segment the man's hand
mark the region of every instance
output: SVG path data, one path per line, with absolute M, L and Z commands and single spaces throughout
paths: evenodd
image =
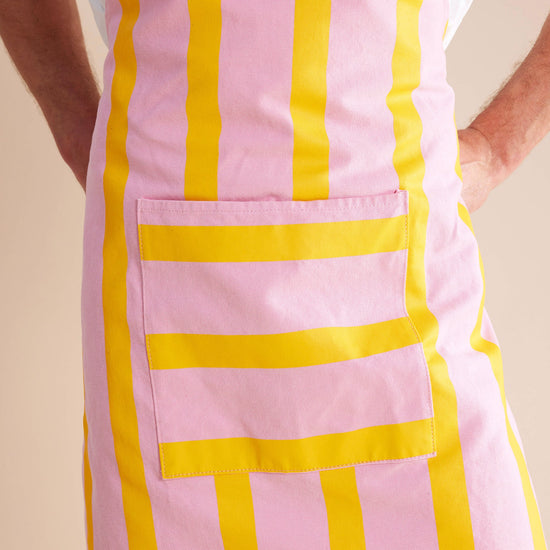
M 494 185 L 492 165 L 493 156 L 490 143 L 482 133 L 473 127 L 469 127 L 458 131 L 461 171 L 462 169 L 463 183 L 462 196 L 469 211 L 472 212 L 478 209 L 485 201 Z
M 91 95 L 82 99 L 75 104 L 86 105 L 90 102 L 90 112 L 76 112 L 62 111 L 55 107 L 46 117 L 62 158 L 71 169 L 82 188 L 86 191 L 86 179 L 92 138 L 97 112 L 96 99 Z
M 84 42 L 78 9 L 74 0 L 0 0 L 0 34 L 17 69 L 42 110 L 53 135 L 61 155 L 73 171 L 84 191 L 92 134 L 95 123 L 100 94 L 96 80 L 90 66 Z
M 463 175 L 463 187 L 462 196 L 470 212 L 478 209 L 484 202 L 492 189 L 502 182 L 517 168 L 532 149 L 550 130 L 550 15 L 548 15 L 540 33 L 530 52 L 489 104 L 470 124 L 467 128 L 458 131 L 461 170 Z

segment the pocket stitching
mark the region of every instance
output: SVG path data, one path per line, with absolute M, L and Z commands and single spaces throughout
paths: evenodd
M 379 460 L 366 460 L 335 465 L 321 466 L 288 470 L 284 469 L 258 468 L 227 469 L 217 470 L 204 470 L 193 472 L 184 472 L 166 473 L 166 460 L 164 447 L 167 443 L 162 441 L 158 413 L 159 407 L 154 387 L 153 374 L 150 367 L 150 379 L 153 393 L 155 420 L 160 456 L 162 475 L 164 479 L 221 473 L 240 472 L 264 472 L 297 473 L 372 463 L 401 462 L 421 459 L 435 455 L 435 436 L 433 402 L 430 375 L 424 353 L 422 341 L 415 325 L 408 313 L 406 306 L 406 287 L 408 278 L 407 269 L 409 258 L 409 219 L 410 213 L 407 204 L 403 225 L 405 233 L 406 251 L 404 274 L 403 310 L 410 326 L 414 333 L 417 343 L 423 348 L 414 353 L 419 356 L 424 366 L 424 374 L 428 391 L 428 399 L 426 403 L 431 414 L 429 418 L 432 444 L 432 448 L 429 453 L 409 457 L 387 458 Z M 203 213 L 226 212 L 234 213 L 259 212 L 288 212 L 282 204 L 278 208 L 256 209 L 252 208 L 235 210 L 230 207 L 235 205 L 227 205 L 229 208 L 198 209 L 193 211 Z M 141 206 L 140 211 L 149 213 L 170 212 L 181 214 L 190 211 L 181 209 L 173 209 L 161 207 L 152 209 Z M 324 202 L 323 207 L 328 211 L 337 211 L 346 212 L 365 208 L 365 204 L 343 207 L 330 207 Z M 152 366 L 153 361 L 148 334 L 145 334 L 148 363 Z M 142 229 L 140 223 L 139 232 L 140 261 L 144 255 Z M 307 204 L 295 209 L 290 212 L 307 212 Z M 143 290 L 144 310 L 144 330 L 145 328 L 145 290 Z M 145 273 L 142 268 L 142 284 L 145 288 Z M 395 198 L 396 193 L 387 196 Z
M 162 447 L 161 424 L 159 414 L 159 407 L 155 384 L 153 378 L 153 372 L 151 368 L 152 362 L 152 354 L 150 348 L 146 322 L 146 290 L 147 286 L 145 282 L 146 277 L 143 263 L 141 259 L 143 256 L 143 242 L 141 225 L 138 220 L 138 233 L 140 257 L 140 265 L 142 293 L 143 330 L 146 349 L 148 372 L 153 404 L 153 417 L 155 429 L 157 446 L 159 448 L 161 472 L 164 478 L 165 465 L 164 452 Z
M 195 472 L 183 472 L 171 474 L 163 474 L 165 478 L 202 475 L 207 475 L 219 473 L 242 472 L 261 472 L 290 473 L 300 473 L 312 471 L 340 468 L 365 464 L 375 463 L 400 462 L 417 460 L 429 457 L 434 456 L 434 451 L 421 455 L 416 455 L 412 457 L 391 458 L 380 460 L 368 460 L 328 466 L 319 466 L 311 468 L 286 470 L 281 469 L 255 468 L 234 469 L 224 470 L 203 470 Z M 164 461 L 164 453 L 162 448 L 165 443 L 160 443 L 162 456 Z M 165 472 L 165 464 L 163 460 L 163 472 Z

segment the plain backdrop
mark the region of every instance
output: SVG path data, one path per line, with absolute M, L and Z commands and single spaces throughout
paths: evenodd
M 85 549 L 83 491 L 81 473 L 83 394 L 81 350 L 80 298 L 84 192 L 61 158 L 40 111 L 12 65 L 4 47 L 0 48 L 1 99 L 0 104 L 0 243 L 1 257 L 0 284 L 2 345 L 0 349 L 0 549 L 81 550 Z M 505 389 L 521 433 L 546 532 L 550 535 L 550 447 L 548 433 L 550 370 L 550 287 L 550 248 L 548 244 L 548 205 L 550 201 L 550 136 L 544 138 L 519 168 L 491 194 L 487 203 L 472 216 L 486 271 L 487 290 L 486 305 L 498 336 L 504 359 Z M 548 11 L 547 3 L 540 0 L 475 0 L 447 50 L 448 81 L 455 90 L 457 127 L 464 128 L 531 48 Z M 92 65 L 101 81 L 105 48 L 86 0 L 78 1 Z

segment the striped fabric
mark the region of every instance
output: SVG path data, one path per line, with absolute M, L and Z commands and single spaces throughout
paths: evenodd
M 450 11 L 448 21 L 449 21 L 444 38 L 443 43 L 445 50 L 450 43 L 467 12 L 471 6 L 473 0 L 449 0 Z M 105 0 L 89 0 L 99 32 L 106 46 L 109 47 L 109 41 L 106 29 L 105 14 Z
M 112 45 L 105 60 L 104 82 L 87 175 L 82 292 L 83 359 L 85 399 L 83 468 L 88 549 L 189 550 L 546 549 L 535 496 L 514 419 L 504 392 L 502 356 L 486 310 L 482 260 L 469 216 L 459 195 L 462 186 L 452 91 L 446 80 L 443 40 L 450 16 L 447 0 L 395 0 L 388 2 L 340 0 L 163 0 L 107 0 L 106 27 Z
M 302 472 L 369 462 L 435 456 L 433 412 L 427 368 L 418 336 L 404 306 L 407 247 L 407 191 L 394 194 L 306 201 L 223 201 L 138 199 L 138 225 L 143 278 L 144 318 L 151 379 L 156 399 L 156 413 L 163 478 L 230 472 Z

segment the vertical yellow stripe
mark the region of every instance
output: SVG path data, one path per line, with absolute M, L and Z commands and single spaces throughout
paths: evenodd
M 188 121 L 188 131 L 186 143 L 186 157 L 184 195 L 187 200 L 217 200 L 217 173 L 221 124 L 218 99 L 219 55 L 222 25 L 221 0 L 205 2 L 201 0 L 188 0 L 188 8 L 190 21 L 190 32 L 187 59 L 188 93 L 186 103 L 186 109 Z M 216 487 L 220 527 L 225 550 L 235 549 L 250 550 L 257 549 L 252 499 L 248 474 L 214 475 Z
M 219 137 L 221 132 L 221 120 L 218 103 L 219 50 L 220 46 L 222 21 L 221 12 L 221 0 L 188 0 L 188 7 L 190 22 L 190 30 L 187 61 L 188 92 L 186 102 L 186 108 L 188 123 L 188 132 L 186 142 L 186 157 L 184 193 L 186 199 L 203 200 L 217 200 L 217 178 Z
M 84 412 L 83 419 L 84 441 L 84 462 L 83 466 L 84 470 L 84 491 L 86 514 L 87 550 L 93 550 L 93 529 L 92 506 L 92 483 L 91 472 L 89 463 L 88 448 L 88 425 L 85 410 Z
M 438 334 L 438 322 L 428 308 L 426 300 L 425 271 L 424 260 L 429 204 L 423 189 L 425 165 L 421 150 L 422 121 L 412 101 L 412 91 L 419 86 L 421 53 L 419 34 L 419 17 L 422 0 L 397 0 L 397 15 L 396 43 L 392 61 L 393 85 L 387 99 L 387 104 L 394 116 L 394 129 L 396 141 L 394 156 L 394 165 L 399 178 L 400 188 L 409 190 L 410 208 L 410 245 L 407 272 L 406 304 L 408 312 L 416 326 L 423 343 L 432 382 L 437 456 L 428 459 L 434 510 L 440 549 L 473 550 L 474 544 L 462 454 L 458 429 L 456 393 L 450 379 L 446 363 L 435 347 Z
M 545 541 L 541 519 L 535 498 L 534 492 L 530 481 L 525 458 L 509 422 L 507 412 L 506 413 L 506 422 L 509 441 L 516 459 L 522 483 L 533 540 L 533 544 L 534 550 L 547 550 L 547 546 Z M 484 344 L 487 349 L 486 353 L 490 356 L 490 347 L 495 345 L 484 340 Z M 493 355 L 498 357 L 497 361 L 500 369 L 500 350 Z M 479 351 L 483 351 L 480 346 Z
M 330 550 L 362 550 L 366 549 L 361 506 L 356 484 L 355 467 L 327 470 L 323 470 L 319 472 L 327 512 L 330 546 Z
M 480 269 L 483 281 L 483 291 L 476 325 L 472 333 L 470 341 L 472 348 L 478 352 L 486 354 L 490 361 L 494 375 L 498 383 L 505 416 L 507 435 L 518 466 L 528 513 L 533 542 L 534 550 L 546 550 L 546 544 L 540 515 L 531 483 L 525 458 L 509 421 L 505 394 L 502 357 L 500 349 L 496 344 L 483 338 L 481 334 L 481 329 L 485 297 L 485 273 L 481 253 L 479 253 Z M 459 216 L 475 235 L 469 212 L 462 204 L 458 203 Z M 463 180 L 458 151 L 457 155 L 456 172 L 460 179 Z M 457 147 L 459 151 L 459 143 L 457 134 Z
M 134 402 L 130 342 L 126 305 L 127 298 L 126 275 L 128 262 L 125 235 L 123 200 L 129 169 L 126 147 L 128 127 L 128 108 L 135 82 L 137 69 L 132 37 L 133 29 L 139 14 L 139 0 L 121 0 L 122 14 L 113 48 L 115 67 L 111 91 L 111 110 L 107 126 L 106 143 L 106 164 L 103 180 L 105 207 L 105 230 L 103 250 L 103 280 L 102 284 L 107 378 L 111 424 L 114 441 L 114 449 L 120 475 L 122 496 L 129 546 L 131 550 L 141 548 L 156 549 L 156 544 L 151 505 L 147 489 L 139 441 L 137 418 Z
M 292 80 L 290 107 L 294 130 L 293 173 L 293 200 L 327 199 L 329 195 L 329 144 L 325 126 L 325 114 L 327 87 L 326 82 L 331 6 L 330 0 L 295 0 L 294 39 L 293 45 Z
M 252 495 L 248 473 L 234 474 L 218 474 L 214 476 L 217 497 L 220 528 L 225 550 L 257 550 L 257 545 Z
M 294 39 L 292 57 L 292 87 L 290 97 L 290 111 L 294 128 L 294 146 L 292 166 L 293 189 L 292 200 L 329 199 L 329 142 L 325 124 L 325 113 L 327 98 L 327 73 L 331 4 L 330 0 L 295 0 L 294 9 Z M 351 513 L 345 523 L 345 529 L 341 527 L 341 507 L 350 502 L 350 495 L 357 495 L 355 506 L 360 508 L 355 481 L 355 468 L 346 468 L 332 471 L 321 478 L 328 481 L 326 501 L 331 548 L 364 548 L 363 520 L 361 515 Z M 346 481 L 342 492 L 335 491 L 329 480 L 340 478 Z M 348 540 L 352 542 L 348 547 L 344 542 Z

